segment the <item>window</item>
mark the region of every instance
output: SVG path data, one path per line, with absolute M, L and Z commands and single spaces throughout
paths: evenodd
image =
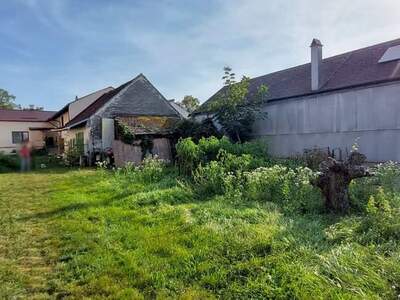
M 12 143 L 15 144 L 21 144 L 21 143 L 29 141 L 29 132 L 23 131 L 13 131 L 12 134 Z
M 396 46 L 395 46 L 388 48 L 384 54 L 379 61 L 379 63 L 382 63 L 396 60 L 400 60 L 400 45 Z
M 76 144 L 75 144 L 79 152 L 83 154 L 84 152 L 84 136 L 83 132 L 78 132 L 77 134 L 76 132 L 75 138 L 75 140 L 74 138 Z

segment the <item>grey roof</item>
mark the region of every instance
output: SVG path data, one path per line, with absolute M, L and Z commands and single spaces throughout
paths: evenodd
M 189 113 L 183 106 L 176 102 L 174 101 L 176 100 L 172 99 L 170 100 L 169 101 L 170 105 L 180 114 L 182 118 L 186 118 L 185 119 L 189 117 Z
M 309 63 L 269 74 L 251 79 L 250 81 L 248 99 L 250 99 L 257 93 L 259 86 L 263 84 L 269 87 L 269 91 L 265 98 L 266 101 L 273 101 L 316 94 L 338 90 L 370 85 L 387 82 L 400 81 L 400 61 L 398 60 L 382 63 L 378 62 L 388 48 L 395 46 L 400 45 L 400 39 L 394 40 L 368 47 L 327 58 L 322 60 L 320 72 L 321 74 L 321 85 L 320 89 L 316 91 L 312 91 L 311 86 L 311 64 Z M 202 105 L 194 114 L 207 111 L 207 104 L 217 98 L 218 94 L 224 89 L 222 88 Z M 315 40 L 315 45 L 319 42 Z
M 129 106 L 127 110 L 123 112 L 127 114 L 138 115 L 147 115 L 170 116 L 179 116 L 178 112 L 173 108 L 169 102 L 150 82 L 143 74 L 140 74 L 125 90 L 120 93 L 118 102 L 129 102 Z
M 165 98 L 150 82 L 143 74 L 139 74 L 138 76 L 115 89 L 103 95 L 85 109 L 68 123 L 64 126 L 69 127 L 85 121 L 98 111 L 98 110 L 111 101 L 118 99 L 118 103 L 113 108 L 114 116 L 141 115 L 158 116 L 168 116 L 180 118 L 179 114 L 169 103 Z
M 68 102 L 65 106 L 54 114 L 51 119 L 54 119 L 60 116 L 66 112 L 67 112 L 71 104 L 75 103 L 81 100 L 86 100 L 86 99 L 91 97 L 98 98 L 106 92 L 107 92 L 113 89 L 114 88 L 110 86 L 96 91 L 88 94 L 84 96 L 77 98 L 72 101 Z

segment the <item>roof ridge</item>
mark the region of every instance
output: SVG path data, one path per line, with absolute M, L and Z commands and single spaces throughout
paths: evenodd
M 396 65 L 389 63 L 384 65 L 377 63 L 380 55 L 387 49 L 400 44 L 400 38 L 388 41 L 382 42 L 331 56 L 323 59 L 321 66 L 322 75 L 321 88 L 317 91 L 310 90 L 309 84 L 310 68 L 311 62 L 290 67 L 251 78 L 249 88 L 249 92 L 254 91 L 257 85 L 264 83 L 270 86 L 274 85 L 267 100 L 282 99 L 294 97 L 301 95 L 308 95 L 348 88 L 395 81 L 400 79 L 400 74 L 394 77 L 390 75 Z M 225 87 L 222 87 L 205 101 L 201 105 L 192 115 L 198 113 L 205 112 L 207 105 L 217 97 Z
M 181 115 L 177 110 L 177 109 L 174 108 L 173 105 L 171 105 L 169 100 L 167 99 L 166 98 L 151 82 L 144 74 L 140 73 L 139 75 L 143 76 L 146 81 L 152 86 L 166 103 L 169 107 L 170 107 L 176 112 L 178 116 L 182 116 Z
M 88 97 L 97 93 L 105 90 L 111 88 L 113 91 L 114 87 L 110 86 L 107 87 L 103 88 L 95 91 L 91 93 L 81 97 L 75 100 L 67 102 L 62 108 L 56 111 L 56 112 L 52 118 L 58 117 L 59 116 L 65 112 L 73 102 L 74 104 L 75 102 L 83 99 L 84 98 Z
M 104 90 L 109 89 L 109 88 L 114 89 L 114 87 L 110 86 L 103 88 L 90 93 L 83 96 L 79 97 L 75 100 L 68 102 L 68 104 L 71 104 L 77 101 L 82 100 L 82 99 L 97 93 Z
M 322 59 L 322 62 L 340 57 L 340 56 L 351 55 L 356 52 L 361 51 L 367 50 L 367 49 L 376 47 L 395 42 L 400 42 L 400 38 L 398 38 L 392 40 L 372 45 L 360 48 L 342 53 L 333 55 Z M 287 71 L 306 66 L 307 65 L 311 64 L 311 62 L 307 62 L 299 65 L 294 66 L 284 69 L 282 69 L 275 71 L 262 75 L 254 77 L 251 78 L 251 80 L 255 79 L 269 75 L 277 74 L 278 73 Z
M 141 77 L 145 76 L 141 73 L 137 75 L 137 76 L 130 80 L 122 84 L 116 88 L 114 88 L 106 93 L 105 93 L 99 97 L 93 102 L 83 110 L 65 125 L 65 126 L 69 126 L 74 125 L 74 120 L 79 119 L 79 117 L 94 106 L 100 99 L 104 97 L 108 94 L 117 90 L 121 88 L 121 90 L 117 91 L 118 92 L 105 102 L 100 108 L 95 109 L 94 113 L 95 113 L 102 107 L 112 99 L 118 95 L 126 88 L 135 82 Z M 79 122 L 82 121 L 81 119 Z

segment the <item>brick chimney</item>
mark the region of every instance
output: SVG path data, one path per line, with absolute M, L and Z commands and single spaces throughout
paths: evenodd
M 320 83 L 321 71 L 322 53 L 322 49 L 323 45 L 321 44 L 320 40 L 314 38 L 310 46 L 311 50 L 311 88 L 314 92 L 315 91 L 319 90 L 321 82 Z

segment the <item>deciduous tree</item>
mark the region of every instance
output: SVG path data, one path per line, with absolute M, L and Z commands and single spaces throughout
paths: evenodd
M 186 95 L 182 101 L 180 103 L 187 111 L 191 113 L 192 112 L 199 107 L 199 100 L 196 98 L 190 95 Z
M 213 117 L 222 128 L 225 134 L 227 134 L 234 142 L 242 142 L 249 138 L 252 127 L 256 119 L 266 117 L 266 113 L 262 112 L 261 106 L 265 99 L 265 95 L 268 91 L 268 87 L 264 85 L 259 86 L 255 95 L 249 95 L 249 91 L 250 77 L 243 76 L 240 82 L 236 82 L 235 75 L 230 67 L 225 67 L 222 79 L 224 80 L 224 87 L 216 97 L 215 101 L 211 102 L 210 109 L 213 113 Z
M 15 109 L 19 107 L 14 101 L 16 97 L 5 90 L 0 88 L 0 109 Z

